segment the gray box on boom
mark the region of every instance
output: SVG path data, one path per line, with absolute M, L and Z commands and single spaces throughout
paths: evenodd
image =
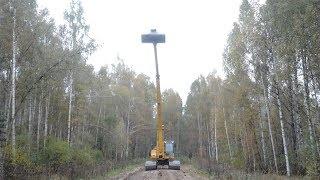
M 161 43 L 165 43 L 165 35 L 163 34 L 159 34 L 155 32 L 154 33 L 146 34 L 142 34 L 141 37 L 142 43 L 156 43 L 154 44 Z

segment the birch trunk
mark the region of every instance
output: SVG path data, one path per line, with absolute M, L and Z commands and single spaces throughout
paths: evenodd
M 125 154 L 125 158 L 128 158 L 129 152 L 129 138 L 130 134 L 129 136 L 130 131 L 129 133 L 130 129 L 130 120 L 131 104 L 129 100 L 128 109 L 127 121 L 126 124 L 127 124 L 126 129 L 126 147 Z
M 6 97 L 9 95 L 6 94 L 4 95 L 5 99 L 4 104 L 5 102 L 4 107 L 4 117 L 6 117 L 8 109 L 10 108 L 8 104 L 9 104 L 8 101 L 9 103 L 9 98 Z
M 302 63 L 303 77 L 305 94 L 304 97 L 305 97 L 304 101 L 306 108 L 306 113 L 308 125 L 309 134 L 310 146 L 312 151 L 315 156 L 318 148 L 313 145 L 317 145 L 316 140 L 315 142 L 313 131 L 314 133 L 314 125 L 311 118 L 311 105 L 310 98 L 309 79 L 309 75 L 307 69 L 307 60 L 304 53 L 303 51 L 302 58 Z
M 283 119 L 282 109 L 280 99 L 279 88 L 277 84 L 277 101 L 279 117 L 281 128 L 281 132 L 283 144 L 284 153 L 285 157 L 286 165 L 287 176 L 290 176 L 290 167 L 288 154 L 286 138 L 285 133 Z
M 284 119 L 283 115 L 281 102 L 280 99 L 280 92 L 279 81 L 280 83 L 278 76 L 278 64 L 277 59 L 273 59 L 273 67 L 275 71 L 274 76 L 275 76 L 276 94 L 278 110 L 278 114 L 280 122 L 283 147 L 285 157 L 286 165 L 286 172 L 287 176 L 290 176 L 291 172 L 290 171 L 290 164 L 288 155 L 288 151 L 287 146 L 288 146 L 286 140 L 286 136 L 285 132 L 283 119 Z
M 31 151 L 31 142 L 32 138 L 31 140 L 32 136 L 31 138 L 32 134 L 32 98 L 30 95 L 29 102 L 29 107 L 28 122 L 28 145 L 29 155 Z
M 179 116 L 177 120 L 178 120 L 177 124 L 178 122 L 178 132 L 176 140 L 176 151 L 179 155 L 180 153 L 180 136 L 181 128 L 181 124 L 180 120 L 181 122 L 181 117 Z
M 297 118 L 295 110 L 295 100 L 294 98 L 295 94 L 294 89 L 294 85 L 293 76 L 291 75 L 290 74 L 287 80 L 289 95 L 289 101 L 288 99 L 289 108 L 288 108 L 291 120 L 290 125 L 291 123 L 292 128 L 290 128 L 288 134 L 291 134 L 291 138 L 289 138 L 288 137 L 289 143 L 287 144 L 292 144 L 292 149 L 291 162 L 292 162 L 291 166 L 292 172 L 295 172 L 297 170 L 298 158 L 299 158 L 298 151 L 299 147 L 298 146 L 298 142 L 297 123 Z M 290 72 L 292 71 L 291 69 Z
M 213 120 L 210 120 L 210 144 L 209 145 L 211 149 L 211 157 L 214 157 L 215 156 L 214 143 L 214 134 L 213 130 L 214 130 Z M 212 114 L 214 115 L 214 111 Z
M 316 116 L 317 121 L 320 122 L 320 115 L 319 102 L 317 93 L 315 85 L 316 81 L 315 83 L 314 79 L 312 74 L 312 78 L 313 83 L 312 88 L 313 86 L 313 97 L 315 100 Z M 317 151 L 319 159 L 320 159 L 320 155 L 319 142 L 319 136 L 317 132 L 316 131 L 317 128 L 315 126 L 314 131 L 315 137 L 316 141 L 315 139 L 317 150 Z M 310 72 L 312 73 L 312 71 Z
M 220 162 L 219 161 L 218 156 L 218 144 L 217 140 L 218 142 L 217 135 L 217 108 L 215 104 L 215 109 L 214 124 L 214 129 L 215 143 L 215 153 L 216 163 Z
M 99 108 L 98 121 L 97 120 L 96 134 L 96 144 L 98 144 L 99 129 L 100 124 L 101 112 L 101 105 Z
M 200 162 L 202 162 L 202 130 L 200 120 L 200 114 L 201 113 L 197 112 L 197 117 L 198 133 L 198 138 L 199 150 Z M 201 164 L 202 166 L 202 163 Z
M 208 123 L 206 123 L 206 130 L 208 145 L 208 149 L 207 147 L 208 151 L 209 158 L 211 161 L 212 155 L 212 151 L 211 153 L 212 149 L 210 145 L 210 140 L 211 142 L 210 137 L 210 133 L 211 135 L 210 129 Z
M 297 146 L 299 150 L 302 146 L 303 142 L 303 138 L 301 124 L 301 118 L 298 112 L 299 112 L 298 103 L 299 105 L 298 99 L 298 95 L 297 91 L 298 87 L 298 78 L 297 71 L 296 69 L 294 74 L 293 81 L 293 105 L 294 111 L 293 109 L 294 114 L 295 124 L 295 128 L 297 139 Z M 296 62 L 294 67 L 297 69 L 297 65 Z
M 225 114 L 225 110 L 224 107 L 222 108 L 223 112 L 224 124 L 226 136 L 228 145 L 229 154 L 231 161 L 233 158 L 231 147 L 229 136 L 228 130 L 227 121 Z
M 58 117 L 58 126 L 57 124 L 58 128 L 57 126 L 58 130 L 58 139 L 61 140 L 62 138 L 62 129 L 60 121 L 61 123 L 61 112 L 59 112 Z
M 271 143 L 273 155 L 274 163 L 276 171 L 277 175 L 278 174 L 278 170 L 277 159 L 274 142 L 272 128 L 271 124 L 270 111 L 269 97 L 268 93 L 269 95 L 268 89 L 264 83 L 263 84 L 264 97 L 267 110 L 266 111 L 267 118 L 268 124 L 268 129 Z
M 259 123 L 260 128 L 261 140 L 262 148 L 263 158 L 263 163 L 265 168 L 267 165 L 266 147 L 264 133 L 264 124 L 262 118 L 261 107 L 259 107 L 260 112 L 259 115 L 260 113 L 259 118 L 260 122 Z
M 320 120 L 320 116 L 319 101 L 317 93 L 316 85 L 317 83 L 315 79 L 314 73 L 313 72 L 311 68 L 310 72 L 310 76 L 312 84 L 313 93 L 312 95 L 315 100 L 315 104 L 316 114 L 317 123 L 314 123 L 315 124 L 314 126 L 314 133 L 316 146 L 316 150 L 318 154 L 318 161 L 320 161 L 320 157 L 319 140 L 319 136 L 317 132 L 315 131 L 317 131 L 317 127 L 315 127 L 316 124 L 318 124 L 318 128 L 319 126 Z M 309 67 L 311 66 L 309 62 Z
M 39 98 L 38 112 L 38 116 L 37 127 L 37 149 L 39 152 L 40 142 L 40 128 L 41 124 L 42 112 L 42 102 L 41 104 L 42 100 L 42 95 L 43 97 L 42 91 Z
M 12 96 L 12 107 L 11 111 L 12 129 L 12 149 L 13 157 L 15 157 L 16 151 L 16 140 L 15 121 L 15 94 L 16 86 L 15 82 L 16 70 L 16 34 L 15 30 L 16 26 L 16 11 L 15 7 L 11 7 L 13 8 L 13 21 L 12 40 L 12 55 L 13 53 L 12 60 L 12 86 L 11 90 Z
M 45 115 L 44 130 L 44 147 L 46 147 L 46 144 L 48 132 L 48 117 L 49 113 L 50 97 L 50 91 L 49 94 L 47 98 L 46 99 Z
M 68 118 L 67 136 L 67 140 L 70 146 L 71 142 L 71 121 L 72 105 L 72 87 L 73 85 L 72 72 L 70 72 L 69 79 L 69 103 Z

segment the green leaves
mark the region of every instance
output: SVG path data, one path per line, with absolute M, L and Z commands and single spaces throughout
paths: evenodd
M 72 150 L 68 143 L 69 142 L 59 140 L 51 139 L 50 139 L 47 144 L 47 145 L 44 149 L 42 156 L 42 162 L 48 166 L 57 167 L 66 165 L 70 163 L 72 158 Z
M 74 164 L 78 166 L 91 166 L 98 162 L 102 161 L 102 155 L 100 151 L 99 150 L 95 150 L 87 146 L 80 148 L 70 147 L 66 141 L 63 141 L 55 139 L 50 139 L 47 144 L 47 146 L 46 146 L 41 154 L 41 162 L 37 162 L 39 163 L 47 165 L 49 167 L 60 167 L 67 166 L 71 164 Z

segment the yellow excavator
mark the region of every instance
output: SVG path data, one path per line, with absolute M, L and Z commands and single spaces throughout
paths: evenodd
M 157 43 L 165 43 L 165 35 L 157 33 L 155 29 L 152 29 L 150 34 L 142 34 L 141 39 L 142 37 L 142 43 L 152 43 L 154 48 L 155 61 L 156 69 L 156 89 L 157 111 L 157 123 L 156 128 L 157 126 L 156 134 L 157 132 L 156 141 L 156 146 L 151 150 L 149 160 L 145 162 L 145 171 L 152 170 L 156 170 L 158 166 L 162 166 L 167 165 L 169 169 L 180 170 L 180 160 L 175 160 L 174 155 L 174 141 L 164 141 L 164 126 L 162 116 L 162 111 L 161 107 L 162 99 L 161 101 L 160 80 L 159 69 L 158 65 L 157 50 Z

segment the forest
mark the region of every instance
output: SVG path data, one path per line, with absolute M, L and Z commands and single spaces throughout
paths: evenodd
M 73 0 L 64 13 L 65 24 L 57 25 L 47 9 L 39 10 L 37 0 L 0 0 L 0 178 L 60 174 L 72 177 L 87 177 L 100 175 L 114 167 L 134 161 L 145 160 L 155 143 L 155 119 L 156 95 L 155 78 L 135 71 L 118 56 L 117 63 L 104 66 L 97 71 L 87 61 L 89 57 L 100 45 L 90 35 L 90 26 L 86 22 L 83 8 L 79 0 Z M 162 112 L 165 125 L 165 139 L 175 139 L 177 157 L 191 162 L 200 169 L 210 174 L 224 174 L 234 170 L 249 173 L 274 174 L 285 176 L 320 176 L 320 0 L 266 0 L 264 4 L 260 4 L 256 1 L 242 0 L 239 17 L 228 37 L 222 57 L 225 77 L 219 77 L 216 72 L 200 75 L 191 85 L 185 104 L 178 92 L 173 89 L 166 89 L 162 92 L 163 106 Z

